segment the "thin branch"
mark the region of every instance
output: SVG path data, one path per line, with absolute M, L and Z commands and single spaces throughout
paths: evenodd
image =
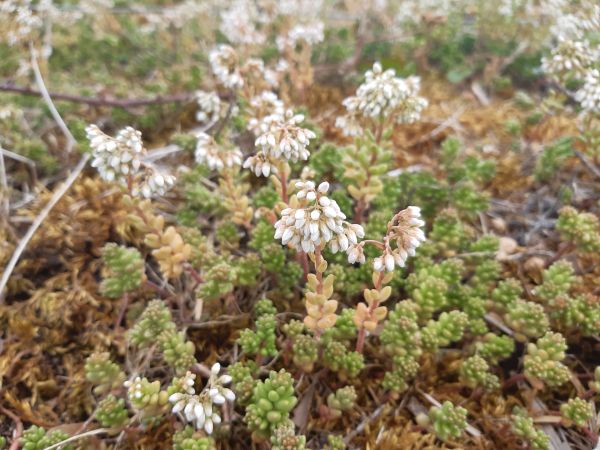
M 4 160 L 4 154 L 0 144 L 0 188 L 1 186 L 0 195 L 0 201 L 2 209 L 3 216 L 8 218 L 8 214 L 10 210 L 10 198 L 9 194 L 8 185 Z
M 419 389 L 416 390 L 420 393 L 420 394 L 426 398 L 429 403 L 437 407 L 441 407 L 442 406 L 440 402 L 432 396 L 423 391 Z M 471 436 L 476 437 L 480 437 L 481 433 L 478 429 L 471 425 L 467 423 L 466 430 Z
M 31 159 L 21 155 L 0 147 L 0 153 L 1 153 L 9 158 L 13 159 L 13 160 L 21 162 L 30 166 L 35 169 L 35 162 Z
M 574 150 L 574 153 L 583 164 L 588 170 L 590 172 L 597 178 L 600 179 L 600 169 L 589 160 L 586 155 L 585 155 L 581 152 L 577 150 Z
M 53 117 L 67 140 L 67 152 L 71 152 L 72 148 L 77 142 L 63 120 L 55 106 L 46 87 L 37 61 L 36 52 L 32 44 L 30 45 L 31 62 L 37 84 L 41 94 L 49 109 Z
M 448 128 L 452 128 L 456 131 L 460 131 L 461 127 L 460 123 L 458 120 L 465 110 L 465 107 L 460 107 L 450 116 L 441 123 L 435 128 L 431 131 L 406 145 L 410 148 L 420 144 L 424 143 L 434 138 Z
M 38 215 L 28 230 L 19 243 L 5 269 L 0 280 L 0 305 L 4 300 L 4 290 L 13 271 L 27 245 L 37 230 L 51 210 L 67 191 L 79 175 L 85 166 L 89 158 L 89 154 L 85 154 L 60 188 L 57 189 L 47 204 Z
M 386 407 L 388 403 L 383 403 L 377 408 L 368 416 L 366 416 L 360 424 L 356 428 L 356 429 L 349 433 L 344 440 L 344 443 L 348 445 L 356 436 L 363 432 L 366 427 L 377 419 L 382 413 Z
M 48 447 L 44 448 L 44 450 L 51 450 L 62 446 L 67 443 L 71 442 L 90 436 L 94 436 L 94 435 L 107 433 L 110 429 L 102 428 L 98 428 L 100 429 L 91 430 L 87 432 L 75 435 Z
M 192 99 L 194 94 L 190 92 L 186 92 L 165 96 L 159 96 L 148 98 L 142 98 L 122 99 L 106 97 L 93 97 L 53 92 L 49 94 L 53 99 L 58 100 L 97 106 L 116 107 L 126 109 L 137 107 L 171 103 L 177 103 L 186 102 Z M 41 91 L 34 89 L 5 83 L 0 85 L 0 91 L 14 93 L 31 96 L 43 96 Z

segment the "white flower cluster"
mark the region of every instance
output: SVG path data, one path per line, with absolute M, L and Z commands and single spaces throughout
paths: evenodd
M 306 160 L 310 154 L 307 148 L 311 140 L 317 136 L 310 130 L 297 126 L 304 121 L 304 115 L 295 115 L 290 109 L 283 114 L 272 114 L 264 118 L 260 125 L 260 134 L 254 143 L 260 149 L 257 154 L 248 158 L 242 167 L 250 169 L 258 176 L 268 176 L 271 172 L 275 172 L 278 164 L 281 160 L 291 161 Z
M 199 394 L 195 394 L 194 383 L 195 385 L 195 375 L 189 372 L 184 376 L 185 392 L 174 393 L 169 397 L 169 401 L 173 404 L 172 413 L 177 414 L 182 413 L 186 421 L 194 424 L 197 429 L 203 429 L 208 434 L 212 434 L 214 425 L 221 423 L 221 418 L 219 414 L 215 412 L 214 405 L 222 405 L 227 401 L 233 402 L 235 399 L 235 393 L 230 389 L 223 386 L 231 383 L 231 376 L 227 375 L 218 376 L 221 368 L 219 363 L 215 363 L 212 367 L 209 379 L 206 386 Z
M 261 152 L 256 154 L 249 157 L 244 161 L 243 168 L 249 169 L 258 177 L 262 176 L 267 177 L 271 174 L 277 173 L 277 167 L 276 162 L 267 155 Z
M 271 114 L 264 119 L 261 126 L 263 133 L 255 140 L 255 145 L 261 148 L 264 153 L 276 158 L 281 158 L 295 162 L 299 160 L 307 160 L 310 154 L 307 148 L 311 139 L 317 138 L 315 133 L 310 130 L 297 126 L 304 121 L 304 116 L 300 114 L 294 115 L 293 110 L 288 110 L 283 114 Z
M 253 132 L 257 136 L 262 134 L 261 125 L 266 116 L 275 115 L 283 116 L 285 112 L 284 104 L 275 93 L 268 91 L 263 91 L 260 95 L 255 96 L 249 101 L 250 113 L 251 117 L 248 122 L 247 129 Z
M 143 12 L 146 23 L 140 27 L 140 32 L 149 33 L 167 30 L 172 27 L 179 29 L 191 21 L 198 20 L 199 16 L 208 14 L 209 2 L 199 2 L 196 0 L 185 0 L 182 2 L 171 4 L 154 12 L 145 8 Z M 136 5 L 132 7 L 136 10 Z M 99 0 L 93 0 L 95 3 Z
M 414 256 L 417 247 L 426 240 L 424 232 L 421 228 L 426 224 L 421 218 L 420 208 L 415 206 L 410 206 L 399 213 L 393 218 L 387 234 L 384 240 L 384 251 L 382 255 L 374 259 L 373 264 L 374 271 L 381 271 L 385 270 L 389 272 L 393 271 L 396 266 L 403 268 L 409 256 Z M 396 242 L 396 247 L 392 248 L 391 243 Z
M 32 34 L 42 28 L 43 23 L 40 17 L 33 13 L 31 0 L 5 0 L 0 3 L 0 24 L 1 32 L 6 34 L 6 38 L 8 45 L 12 46 L 30 39 Z
M 259 87 L 263 89 L 271 89 L 275 87 L 279 84 L 278 74 L 274 71 L 265 67 L 264 61 L 259 58 L 249 58 L 240 69 L 240 72 L 245 82 L 249 85 L 255 87 Z
M 133 195 L 142 195 L 147 198 L 156 195 L 164 195 L 167 189 L 175 183 L 175 176 L 159 173 L 156 168 L 142 161 L 142 157 L 147 153 L 141 138 L 141 132 L 130 127 L 120 130 L 114 138 L 105 134 L 95 125 L 89 125 L 86 129 L 86 133 L 91 146 L 93 159 L 91 165 L 97 169 L 102 179 L 110 182 L 115 181 L 130 187 Z
M 285 16 L 290 16 L 296 18 L 303 18 L 305 19 L 317 17 L 321 15 L 323 6 L 323 0 L 279 0 L 276 2 L 279 14 Z
M 564 82 L 567 77 L 572 76 L 578 78 L 583 78 L 591 65 L 597 60 L 599 53 L 591 49 L 587 40 L 576 41 L 572 40 L 567 40 L 560 38 L 558 44 L 552 51 L 550 57 L 542 59 L 542 70 L 553 79 Z
M 123 178 L 130 174 L 134 174 L 140 169 L 141 163 L 141 158 L 145 153 L 141 137 L 141 133 L 131 127 L 127 127 L 119 131 L 114 139 L 104 133 L 95 125 L 89 125 L 86 129 L 87 138 L 89 139 L 93 154 L 92 167 L 97 168 L 100 175 L 105 181 L 125 181 Z
M 124 386 L 128 389 L 128 397 L 131 399 L 138 399 L 142 398 L 143 394 L 143 390 L 142 379 L 138 376 L 132 380 L 128 380 L 124 382 Z
M 256 28 L 256 23 L 265 21 L 266 17 L 260 14 L 256 6 L 255 2 L 246 0 L 236 0 L 230 4 L 229 8 L 221 12 L 221 19 L 220 30 L 232 44 L 251 45 L 259 45 L 265 42 L 266 36 Z
M 133 184 L 131 192 L 133 196 L 137 196 L 141 195 L 146 198 L 149 198 L 156 195 L 159 196 L 164 196 L 169 189 L 173 186 L 176 180 L 174 176 L 158 172 L 154 167 L 146 166 L 141 174 L 139 181 Z
M 231 167 L 242 164 L 242 152 L 237 148 L 229 150 L 224 149 L 219 146 L 213 137 L 203 132 L 197 133 L 197 141 L 195 153 L 196 162 L 200 164 L 205 164 L 212 170 L 217 170 L 219 171 L 226 167 Z
M 220 83 L 227 88 L 232 89 L 236 89 L 242 87 L 244 83 L 239 70 L 238 59 L 236 51 L 230 46 L 222 44 L 210 52 L 209 59 L 213 73 Z
M 276 40 L 277 46 L 280 52 L 282 52 L 290 48 L 294 48 L 301 42 L 312 46 L 323 41 L 324 37 L 324 24 L 320 20 L 305 24 L 298 24 L 292 27 L 285 36 L 278 36 Z
M 580 40 L 589 32 L 596 33 L 600 31 L 600 5 L 596 2 L 583 0 L 572 13 L 564 13 L 558 16 L 555 23 L 551 28 L 551 32 L 555 37 L 570 40 Z
M 393 68 L 383 71 L 380 63 L 375 63 L 372 70 L 366 71 L 365 80 L 356 91 L 356 95 L 346 98 L 343 102 L 348 114 L 337 119 L 336 124 L 348 135 L 357 135 L 359 131 L 359 121 L 364 118 L 372 120 L 382 117 L 386 118 L 391 117 L 398 123 L 413 123 L 419 120 L 422 110 L 427 107 L 428 103 L 426 99 L 418 95 L 420 88 L 420 78 L 414 76 L 404 79 L 397 77 Z
M 357 110 L 353 110 L 352 112 L 349 111 L 346 115 L 337 117 L 335 124 L 337 128 L 341 129 L 344 135 L 351 137 L 361 136 L 363 133 L 363 127 L 360 120 L 360 117 Z M 343 103 L 346 107 L 346 99 Z
M 329 199 L 326 195 L 329 189 L 329 183 L 323 182 L 316 187 L 313 181 L 300 181 L 295 184 L 298 191 L 296 195 L 296 206 L 285 208 L 281 213 L 281 217 L 275 224 L 275 239 L 280 239 L 283 245 L 291 244 L 296 250 L 311 253 L 315 252 L 316 247 L 328 245 L 332 252 L 344 251 L 349 252 L 364 236 L 364 231 L 361 225 L 349 223 L 335 200 Z
M 575 93 L 575 98 L 581 105 L 584 111 L 596 114 L 600 114 L 600 72 L 598 69 L 588 70 L 585 77 L 583 86 Z
M 222 111 L 222 103 L 219 96 L 216 92 L 209 92 L 198 90 L 195 94 L 199 110 L 196 113 L 196 120 L 201 123 L 214 123 L 221 117 Z

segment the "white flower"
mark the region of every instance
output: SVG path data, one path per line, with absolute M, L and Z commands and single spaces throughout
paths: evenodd
M 242 164 L 242 154 L 240 150 L 236 148 L 230 150 L 224 149 L 216 143 L 216 141 L 209 135 L 203 132 L 199 132 L 197 135 L 197 141 L 195 153 L 196 162 L 200 164 L 206 164 L 210 169 L 219 171 L 226 167 L 231 167 Z
M 552 51 L 550 57 L 542 59 L 542 70 L 551 77 L 559 81 L 563 81 L 569 76 L 580 78 L 584 77 L 589 67 L 591 67 L 600 55 L 597 50 L 593 51 L 590 47 L 588 41 L 584 40 L 579 41 L 560 39 L 558 44 Z
M 349 249 L 347 253 L 348 257 L 348 262 L 351 264 L 357 263 L 362 264 L 364 264 L 366 259 L 364 253 L 363 246 L 355 245 Z
M 289 48 L 294 49 L 301 42 L 305 43 L 309 45 L 314 45 L 323 41 L 324 37 L 324 24 L 320 21 L 313 21 L 315 22 L 304 24 L 298 24 L 291 28 L 285 36 L 278 36 L 276 42 L 279 50 L 282 52 Z
M 570 40 L 578 40 L 584 37 L 587 32 L 596 32 L 600 31 L 600 6 L 595 2 L 590 2 L 584 1 L 575 9 L 573 13 L 563 13 L 556 18 L 556 22 L 551 28 L 551 32 L 555 37 Z
M 261 125 L 263 133 L 256 139 L 255 144 L 258 147 L 267 155 L 277 158 L 281 158 L 295 162 L 299 160 L 307 160 L 310 154 L 307 148 L 311 140 L 316 137 L 315 133 L 310 130 L 299 127 L 298 124 L 302 123 L 304 119 L 304 115 L 296 115 L 289 109 L 284 115 L 274 114 L 266 117 Z
M 264 91 L 252 98 L 249 103 L 250 109 L 249 114 L 253 116 L 249 120 L 247 128 L 253 132 L 256 136 L 262 134 L 261 126 L 265 117 L 272 115 L 283 116 L 285 112 L 284 105 L 275 93 L 268 91 Z
M 217 93 L 199 90 L 195 94 L 199 109 L 196 113 L 196 120 L 201 123 L 212 123 L 217 121 L 221 117 L 222 109 L 221 101 Z
M 252 87 L 255 93 L 261 92 L 263 90 L 268 90 L 277 86 L 279 82 L 276 74 L 271 70 L 266 68 L 263 60 L 258 58 L 249 58 L 240 69 L 240 72 L 243 76 L 244 81 L 248 86 Z
M 357 114 L 348 113 L 348 114 L 336 118 L 335 126 L 340 129 L 341 129 L 344 135 L 352 137 L 361 136 L 363 133 L 363 129 L 358 118 Z
M 221 12 L 221 19 L 220 30 L 232 44 L 255 45 L 261 45 L 266 39 L 265 35 L 258 30 L 255 24 L 269 19 L 260 14 L 256 6 L 255 2 L 246 0 L 236 0 L 231 3 L 229 8 Z
M 421 218 L 420 208 L 413 206 L 409 207 L 395 215 L 391 222 L 390 231 L 386 237 L 384 251 L 382 255 L 374 259 L 373 264 L 374 270 L 380 272 L 385 270 L 389 272 L 393 271 L 395 267 L 404 267 L 408 257 L 415 255 L 416 248 L 420 246 L 426 239 L 422 227 L 426 224 Z M 395 241 L 395 248 L 390 245 Z
M 248 158 L 244 163 L 244 168 L 250 168 L 258 176 L 262 175 L 266 177 L 271 173 L 275 172 L 279 161 L 284 160 L 295 162 L 299 160 L 306 160 L 310 154 L 307 148 L 311 140 L 317 136 L 311 130 L 302 128 L 297 125 L 305 119 L 302 115 L 295 115 L 289 109 L 285 114 L 275 113 L 264 117 L 259 128 L 260 135 L 254 143 L 260 150 L 253 156 Z M 278 106 L 273 97 L 270 97 L 274 105 Z
M 278 0 L 276 3 L 279 14 L 286 16 L 291 16 L 297 19 L 308 19 L 317 17 L 322 13 L 323 0 Z
M 345 222 L 346 217 L 340 209 L 337 203 L 326 196 L 330 183 L 324 182 L 316 186 L 313 181 L 296 182 L 297 193 L 295 198 L 297 207 L 287 207 L 281 213 L 281 217 L 275 224 L 275 239 L 280 239 L 283 245 L 291 244 L 297 250 L 312 254 L 318 246 L 324 246 L 328 244 L 330 249 L 334 252 L 341 251 L 350 251 L 365 234 L 361 225 Z
M 600 114 L 600 71 L 597 69 L 593 69 L 588 71 L 585 77 L 584 84 L 575 94 L 575 98 L 581 105 L 584 111 L 597 114 Z
M 140 194 L 145 198 L 149 198 L 155 195 L 163 196 L 174 184 L 176 180 L 174 176 L 164 173 L 160 173 L 156 168 L 148 166 L 143 173 L 139 180 L 132 188 L 132 193 L 135 197 Z
M 93 157 L 91 165 L 97 169 L 102 179 L 110 182 L 114 181 L 129 187 L 133 195 L 140 194 L 147 198 L 156 195 L 164 195 L 167 190 L 175 184 L 175 177 L 165 173 L 161 173 L 157 168 L 150 164 L 142 161 L 143 156 L 147 153 L 141 138 L 141 132 L 130 127 L 120 130 L 114 138 L 105 134 L 95 125 L 89 125 L 86 129 L 87 137 L 90 142 Z
M 226 87 L 232 89 L 236 89 L 242 87 L 244 83 L 239 70 L 238 63 L 238 58 L 237 54 L 233 48 L 227 45 L 222 44 L 209 53 L 209 59 L 213 73 L 219 81 L 221 83 Z
M 367 119 L 371 120 L 391 117 L 398 123 L 413 123 L 419 120 L 422 111 L 428 104 L 426 99 L 418 95 L 420 88 L 420 79 L 414 76 L 404 79 L 396 77 L 395 71 L 391 69 L 384 71 L 379 63 L 375 63 L 372 70 L 366 71 L 365 80 L 356 91 L 356 95 L 346 98 L 343 102 L 348 114 L 337 119 L 336 124 L 348 135 L 357 135 L 361 133 L 359 119 Z
M 11 0 L 4 0 L 0 5 L 0 23 L 5 34 L 8 45 L 11 46 L 31 40 L 34 33 L 40 31 L 44 24 L 39 11 L 37 16 L 34 12 L 31 0 L 23 0 L 19 1 Z
M 212 405 L 222 405 L 227 401 L 233 402 L 235 399 L 235 395 L 231 389 L 223 386 L 231 382 L 231 378 L 228 374 L 219 376 L 220 368 L 220 363 L 215 363 L 212 367 L 208 382 L 200 394 L 196 394 L 193 387 L 195 375 L 188 372 L 182 381 L 185 392 L 178 392 L 173 394 L 169 397 L 169 401 L 173 404 L 172 410 L 173 414 L 182 414 L 186 421 L 194 424 L 197 429 L 203 429 L 208 434 L 212 434 L 215 424 L 221 423 L 221 417 L 215 410 Z
M 97 169 L 101 177 L 107 181 L 115 181 L 126 182 L 127 176 L 136 174 L 140 168 L 141 164 L 141 157 L 146 153 L 141 138 L 141 133 L 131 127 L 127 127 L 119 131 L 115 139 L 103 133 L 96 125 L 89 125 L 86 129 L 87 138 L 90 142 L 93 157 L 91 165 Z
M 139 376 L 132 380 L 128 380 L 124 382 L 124 386 L 128 389 L 128 397 L 131 399 L 140 399 L 143 395 L 143 390 L 142 381 Z
M 256 176 L 262 176 L 267 177 L 271 174 L 277 173 L 276 161 L 273 161 L 270 157 L 266 155 L 262 152 L 260 152 L 255 155 L 248 157 L 244 163 L 242 168 L 251 169 Z

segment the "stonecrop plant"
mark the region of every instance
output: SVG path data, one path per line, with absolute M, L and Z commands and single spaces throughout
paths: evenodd
M 599 447 L 600 231 L 600 6 L 591 0 L 330 1 L 326 0 L 92 1 L 10 0 L 0 3 L 0 369 L 0 450 L 105 449 L 213 450 L 235 448 L 287 450 L 324 449 L 587 449 Z

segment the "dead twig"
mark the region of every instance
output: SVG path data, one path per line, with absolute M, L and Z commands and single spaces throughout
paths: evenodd
M 461 128 L 459 121 L 460 116 L 464 113 L 465 109 L 464 107 L 460 107 L 450 116 L 446 119 L 430 132 L 411 142 L 406 147 L 411 148 L 415 146 L 429 141 L 434 138 L 448 128 L 451 128 L 457 131 Z
M 45 84 L 37 61 L 36 52 L 32 44 L 30 44 L 31 64 L 40 93 L 40 94 L 46 103 L 49 109 L 51 114 L 67 140 L 67 152 L 70 152 L 76 143 L 75 139 L 63 120 L 55 106 L 47 89 Z
M 589 172 L 597 178 L 600 179 L 600 169 L 588 159 L 586 155 L 585 155 L 581 152 L 577 150 L 574 150 L 574 153 L 577 157 L 583 164 Z
M 71 442 L 90 436 L 107 433 L 111 429 L 102 428 L 98 428 L 100 429 L 90 430 L 90 431 L 75 435 L 68 438 L 55 444 L 45 448 L 44 450 L 52 450 L 60 447 L 67 443 Z
M 43 222 L 49 213 L 56 204 L 63 196 L 75 181 L 85 166 L 90 156 L 86 153 L 80 160 L 69 176 L 62 185 L 55 191 L 50 200 L 35 219 L 19 243 L 5 269 L 0 280 L 0 306 L 4 301 L 4 290 L 15 267 L 27 245 L 39 227 Z
M 93 97 L 62 93 L 50 92 L 50 97 L 56 100 L 78 103 L 101 107 L 114 107 L 126 109 L 145 106 L 173 103 L 183 103 L 189 101 L 193 98 L 194 94 L 190 92 L 186 92 L 165 96 L 159 96 L 147 98 L 140 98 L 122 99 L 107 97 Z M 13 93 L 30 96 L 43 96 L 42 91 L 26 87 L 5 83 L 0 85 L 0 91 Z
M 347 445 L 359 434 L 363 432 L 367 425 L 375 421 L 382 413 L 387 405 L 387 403 L 383 403 L 368 416 L 364 418 L 362 422 L 356 427 L 356 429 L 349 433 L 344 440 L 344 443 Z
M 4 154 L 0 144 L 0 184 L 1 190 L 0 199 L 3 216 L 7 218 L 10 208 L 10 198 L 9 194 L 8 185 L 4 160 Z

